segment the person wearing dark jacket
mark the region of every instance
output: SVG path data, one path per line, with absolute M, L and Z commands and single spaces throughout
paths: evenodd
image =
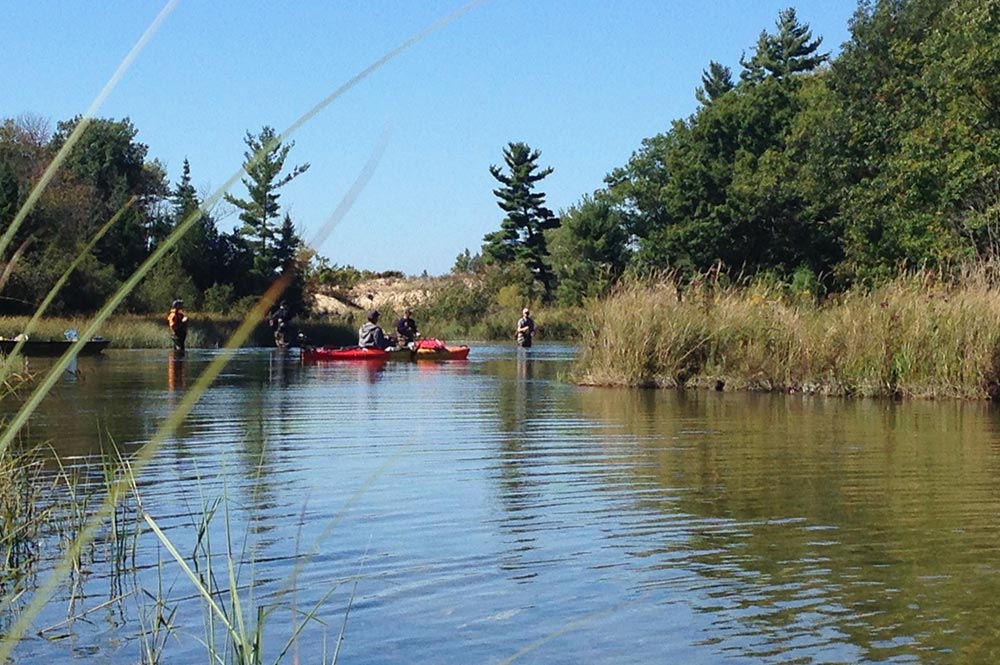
M 396 326 L 396 330 L 398 338 L 401 344 L 409 344 L 415 341 L 418 334 L 417 326 L 414 320 L 411 316 L 412 312 L 409 308 L 404 310 L 404 316 L 397 321 Z
M 291 321 L 292 317 L 286 301 L 281 301 L 278 308 L 269 316 L 269 324 L 273 331 L 276 346 L 280 348 L 287 346 L 287 339 L 288 335 L 291 331 Z
M 378 324 L 380 314 L 378 310 L 371 310 L 367 315 L 367 322 L 360 327 L 359 334 L 358 346 L 365 348 L 372 348 L 384 350 L 392 346 L 391 342 L 385 335 L 382 329 Z
M 522 309 L 522 318 L 517 322 L 516 335 L 517 343 L 524 348 L 528 348 L 532 346 L 532 339 L 535 333 L 535 324 L 533 320 L 530 316 L 530 312 L 528 308 Z

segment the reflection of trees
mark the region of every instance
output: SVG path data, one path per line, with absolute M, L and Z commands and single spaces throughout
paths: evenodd
M 649 511 L 663 511 L 682 527 L 686 538 L 666 540 L 649 552 L 651 570 L 682 566 L 714 581 L 703 608 L 716 615 L 718 634 L 736 638 L 741 656 L 795 658 L 795 647 L 808 649 L 833 643 L 846 649 L 837 660 L 881 660 L 922 654 L 959 662 L 990 662 L 999 647 L 992 625 L 1000 602 L 1000 578 L 995 573 L 998 467 L 994 452 L 996 417 L 985 405 L 854 401 L 752 395 L 586 390 L 580 392 L 581 410 L 605 422 L 609 433 L 623 427 L 644 443 L 628 452 L 610 451 L 608 457 L 633 475 L 636 486 L 660 486 L 660 499 L 643 492 L 635 510 L 650 519 Z
M 122 354 L 115 358 L 82 358 L 74 379 L 56 386 L 30 421 L 23 438 L 25 444 L 44 443 L 62 460 L 75 460 L 77 473 L 95 483 L 103 482 L 102 462 L 113 462 L 112 441 L 126 456 L 148 441 L 178 405 L 213 356 L 196 350 L 180 358 L 169 352 L 150 351 Z M 221 374 L 165 445 L 158 460 L 173 459 L 177 474 L 195 484 L 205 483 L 207 493 L 221 492 L 216 469 L 207 469 L 199 465 L 202 447 L 209 445 L 237 451 L 244 481 L 225 491 L 239 491 L 238 503 L 251 513 L 269 510 L 275 503 L 274 472 L 277 450 L 293 426 L 293 396 L 302 368 L 294 357 L 257 353 L 241 357 Z M 138 479 L 141 491 L 150 484 L 162 481 L 160 474 L 153 472 Z M 0 417 L 14 412 L 19 405 L 12 399 L 0 403 Z
M 542 495 L 543 487 L 536 474 L 544 472 L 544 464 L 531 444 L 538 425 L 545 423 L 551 409 L 553 382 L 558 367 L 557 363 L 538 361 L 520 350 L 514 362 L 507 360 L 485 362 L 483 372 L 496 377 L 495 422 L 496 429 L 500 434 L 498 456 L 498 494 L 505 511 L 501 526 L 511 536 L 510 548 L 501 566 L 514 572 L 515 579 L 533 578 L 537 573 L 529 570 L 531 554 L 536 546 L 537 534 L 544 519 Z

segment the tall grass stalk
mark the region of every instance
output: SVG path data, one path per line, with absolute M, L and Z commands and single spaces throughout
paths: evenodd
M 146 45 L 153 37 L 179 0 L 168 0 L 164 7 L 125 57 L 76 125 L 40 178 L 0 239 L 0 256 L 4 255 L 17 230 L 28 215 L 34 208 L 44 191 L 75 145 L 80 139 L 106 98 L 118 83 Z
M 19 332 L 23 333 L 20 340 L 15 346 L 12 353 L 5 359 L 4 364 L 16 361 L 17 355 L 27 337 L 33 334 L 39 322 L 53 300 L 74 271 L 90 253 L 97 243 L 137 200 L 137 196 L 132 196 L 94 235 L 88 242 L 50 289 L 42 301 L 36 308 L 31 317 L 23 326 Z M 8 265 L 8 267 L 14 263 L 13 259 Z M 11 336 L 18 336 L 17 331 Z M 0 282 L 0 289 L 4 286 Z
M 589 310 L 582 351 L 573 375 L 578 382 L 590 384 L 645 386 L 687 386 L 868 396 L 987 399 L 1000 396 L 1000 295 L 993 265 L 966 268 L 956 279 L 929 273 L 906 274 L 875 290 L 854 290 L 817 305 L 809 293 L 791 294 L 785 286 L 755 282 L 726 286 L 704 282 L 682 290 L 669 280 L 658 284 L 631 284 Z
M 260 160 L 272 146 L 263 146 L 260 151 L 179 224 L 108 300 L 87 324 L 76 343 L 55 363 L 43 380 L 37 383 L 35 389 L 12 420 L 0 433 L 0 457 L 7 453 L 15 437 L 85 343 L 95 335 L 111 314 L 136 287 L 149 271 L 236 182 L 248 167 Z M 15 646 L 70 571 L 84 548 L 92 542 L 99 527 L 112 513 L 131 481 L 119 476 L 109 487 L 104 499 L 94 511 L 45 582 L 39 586 L 15 622 L 0 640 L 0 662 L 7 662 Z M 269 289 L 226 343 L 226 353 L 217 355 L 146 445 L 142 446 L 131 461 L 131 474 L 141 474 L 167 437 L 174 432 L 229 360 L 234 349 L 245 341 L 253 328 L 287 287 L 291 275 L 284 275 Z M 466 13 L 483 0 L 477 0 L 467 4 L 411 38 L 373 63 L 308 111 L 277 137 L 276 141 L 284 141 L 293 132 L 340 96 L 425 37 Z M 0 255 L 5 251 L 18 225 L 26 216 L 75 142 L 72 135 L 31 193 L 0 241 Z M 126 58 L 95 102 L 97 106 L 176 3 L 171 0 Z M 328 233 L 333 222 L 341 219 L 357 194 L 353 189 L 323 232 Z M 87 123 L 83 120 L 76 128 L 75 137 L 82 135 Z M 5 593 L 0 605 L 9 603 L 14 595 Z M 367 182 L 364 171 L 358 182 Z M 160 541 L 169 542 L 160 531 Z M 148 524 L 152 529 L 156 524 L 150 520 Z M 171 553 L 177 559 L 176 548 Z M 91 109 L 86 117 L 94 115 Z M 206 601 L 215 604 L 209 596 Z
M 202 536 L 208 536 L 210 522 L 217 511 L 218 503 L 205 511 L 203 521 L 198 527 L 199 543 L 193 556 L 195 565 L 190 565 L 149 513 L 143 512 L 143 519 L 192 584 L 207 611 L 205 644 L 211 661 L 220 663 L 229 662 L 225 654 L 232 654 L 239 665 L 263 665 L 264 631 L 267 620 L 274 608 L 259 603 L 253 611 L 253 621 L 249 623 L 243 604 L 247 602 L 251 611 L 255 604 L 253 597 L 255 587 L 252 580 L 249 585 L 240 585 L 238 568 L 245 558 L 245 550 L 241 555 L 232 549 L 232 531 L 228 510 L 228 500 L 222 496 L 221 503 L 225 506 L 227 551 L 225 555 L 226 571 L 226 585 L 219 585 L 212 571 L 213 552 Z M 317 619 L 318 611 L 336 589 L 336 584 L 320 597 L 310 610 L 302 615 L 274 661 L 278 663 L 288 652 L 306 626 Z M 216 621 L 223 627 L 226 638 L 221 648 L 216 638 Z M 226 607 L 215 600 L 221 595 L 228 595 L 230 603 Z
M 37 459 L 27 453 L 13 454 L 6 452 L 0 455 L 0 588 L 12 596 L 20 595 L 22 588 L 19 583 L 37 553 L 38 531 L 46 515 L 39 510 L 37 498 L 40 491 L 36 479 Z

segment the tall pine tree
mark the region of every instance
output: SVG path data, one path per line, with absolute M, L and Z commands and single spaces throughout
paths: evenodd
M 241 180 L 247 189 L 249 199 L 241 199 L 226 193 L 225 199 L 240 210 L 240 219 L 243 223 L 239 234 L 248 241 L 254 250 L 254 276 L 257 290 L 265 288 L 283 267 L 278 250 L 280 242 L 280 226 L 275 222 L 281 215 L 279 190 L 308 169 L 309 163 L 293 167 L 288 173 L 283 173 L 285 162 L 294 143 L 282 144 L 273 128 L 265 125 L 257 136 L 248 131 L 245 140 L 248 149 L 245 153 L 244 169 L 248 175 Z
M 492 191 L 498 198 L 498 205 L 506 214 L 499 230 L 484 236 L 483 256 L 486 261 L 501 265 L 508 265 L 515 262 L 521 263 L 543 287 L 545 297 L 550 298 L 554 284 L 554 276 L 548 261 L 548 249 L 544 231 L 559 227 L 560 221 L 545 205 L 545 193 L 535 191 L 535 185 L 553 172 L 552 166 L 540 170 L 537 163 L 541 153 L 522 142 L 508 143 L 503 152 L 507 172 L 495 165 L 490 166 L 490 173 L 502 186 Z
M 777 24 L 778 32 L 772 35 L 762 30 L 753 56 L 748 59 L 741 57 L 740 64 L 745 68 L 741 75 L 742 81 L 759 82 L 769 77 L 779 80 L 785 80 L 795 74 L 810 72 L 829 59 L 829 53 L 817 53 L 823 37 L 812 39 L 812 32 L 808 24 L 799 24 L 794 8 L 789 8 L 779 12 Z

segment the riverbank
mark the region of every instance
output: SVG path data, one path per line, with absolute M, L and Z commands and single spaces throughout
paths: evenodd
M 390 332 L 395 321 L 407 308 L 411 309 L 422 334 L 439 338 L 489 341 L 513 340 L 516 323 L 524 306 L 532 306 L 538 340 L 575 341 L 580 337 L 581 308 L 549 305 L 542 306 L 516 288 L 489 279 L 482 275 L 464 274 L 433 277 L 382 277 L 363 280 L 343 286 L 326 285 L 316 294 L 313 307 L 314 312 L 355 330 L 363 323 L 366 310 L 379 309 L 383 325 Z
M 887 397 L 989 399 L 1000 397 L 1000 298 L 991 273 L 983 269 L 952 284 L 927 275 L 901 277 L 878 290 L 848 292 L 818 305 L 810 292 L 791 293 L 783 287 L 760 284 L 732 288 L 709 282 L 683 290 L 671 283 L 629 286 L 589 309 L 574 379 L 581 384 L 656 387 L 696 387 L 720 390 L 745 390 Z
M 153 315 L 120 315 L 109 318 L 101 327 L 100 336 L 112 340 L 112 348 L 171 348 L 171 341 L 164 317 Z M 239 318 L 208 314 L 191 313 L 187 343 L 188 348 L 213 348 L 222 346 L 242 322 Z M 322 344 L 344 345 L 356 343 L 356 332 L 343 322 L 303 320 L 295 322 L 296 329 L 304 333 L 309 339 Z M 54 317 L 41 320 L 29 335 L 32 340 L 64 339 L 64 332 L 69 329 L 83 330 L 89 321 L 85 318 L 73 318 Z M 29 317 L 0 317 L 0 337 L 11 338 L 24 331 L 29 321 Z M 255 327 L 245 346 L 274 346 L 273 334 L 266 321 L 262 321 Z

